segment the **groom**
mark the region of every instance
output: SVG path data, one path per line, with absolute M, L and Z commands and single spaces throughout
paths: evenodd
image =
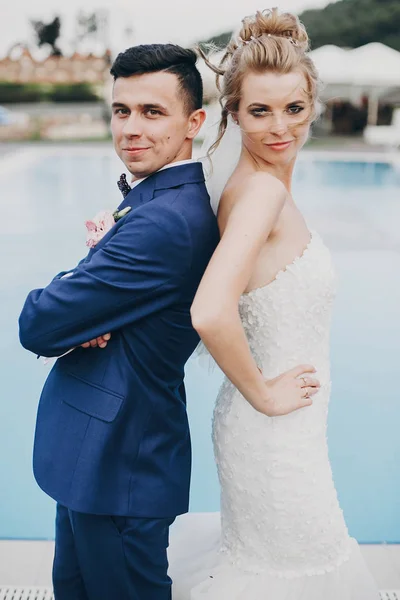
M 113 76 L 112 128 L 115 150 L 135 180 L 120 206 L 123 215 L 72 272 L 58 274 L 46 288 L 31 291 L 20 315 L 20 337 L 22 345 L 39 356 L 59 356 L 75 347 L 73 351 L 58 359 L 46 381 L 39 404 L 34 449 L 34 473 L 40 488 L 57 501 L 56 538 L 53 579 L 56 600 L 166 600 L 171 598 L 171 581 L 167 574 L 168 529 L 178 514 L 187 512 L 191 461 L 190 439 L 185 403 L 184 366 L 199 340 L 191 324 L 190 307 L 203 273 L 219 239 L 217 223 L 210 207 L 201 164 L 191 160 L 193 140 L 206 117 L 202 107 L 202 84 L 194 52 L 171 44 L 139 46 L 128 49 L 117 57 L 110 72 Z M 98 339 L 102 343 L 87 348 L 88 341 Z M 107 343 L 100 337 L 110 331 Z

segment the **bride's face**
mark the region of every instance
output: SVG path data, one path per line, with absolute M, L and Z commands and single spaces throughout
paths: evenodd
M 307 92 L 307 81 L 303 73 L 298 71 L 294 71 L 286 74 L 280 74 L 271 72 L 263 73 L 250 73 L 245 76 L 242 84 L 241 97 L 237 114 L 237 119 L 241 129 L 243 144 L 251 154 L 269 163 L 281 165 L 292 162 L 307 139 L 310 127 L 309 118 L 312 108 Z

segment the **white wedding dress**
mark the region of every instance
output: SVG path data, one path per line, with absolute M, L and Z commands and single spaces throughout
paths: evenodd
M 272 282 L 240 297 L 240 313 L 253 355 L 266 378 L 272 378 L 300 364 L 313 364 L 322 387 L 313 398 L 313 405 L 284 416 L 268 417 L 255 411 L 226 378 L 216 401 L 213 425 L 213 441 L 221 488 L 221 514 L 189 514 L 179 518 L 171 533 L 169 554 L 170 574 L 173 579 L 173 600 L 379 600 L 378 590 L 362 558 L 357 542 L 350 537 L 338 501 L 329 461 L 326 435 L 328 406 L 331 388 L 329 351 L 331 311 L 335 293 L 335 276 L 330 253 L 317 233 L 313 231 L 310 242 L 302 255 L 280 272 Z

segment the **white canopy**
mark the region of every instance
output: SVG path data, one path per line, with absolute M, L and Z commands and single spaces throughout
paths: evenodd
M 322 81 L 326 84 L 346 85 L 371 88 L 378 87 L 383 88 L 400 87 L 400 52 L 380 43 L 370 43 L 358 48 L 346 50 L 332 45 L 323 46 L 309 53 L 316 65 Z
M 388 87 L 400 87 L 400 52 L 381 43 L 370 43 L 350 51 L 349 50 L 350 59 L 352 66 L 354 81 L 355 84 L 371 86 Z
M 351 67 L 348 60 L 349 51 L 334 45 L 325 45 L 309 53 L 309 55 L 315 64 L 318 70 L 321 79 L 325 85 L 334 84 L 351 84 L 353 75 Z

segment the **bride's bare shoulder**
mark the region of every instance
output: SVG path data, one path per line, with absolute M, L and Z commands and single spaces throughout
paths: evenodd
M 218 217 L 219 220 L 226 221 L 233 208 L 242 206 L 247 208 L 251 207 L 257 211 L 257 206 L 261 212 L 270 211 L 276 212 L 282 209 L 288 194 L 287 190 L 282 182 L 274 176 L 269 173 L 262 171 L 257 171 L 245 174 L 234 173 L 228 182 L 222 193 L 219 206 Z

